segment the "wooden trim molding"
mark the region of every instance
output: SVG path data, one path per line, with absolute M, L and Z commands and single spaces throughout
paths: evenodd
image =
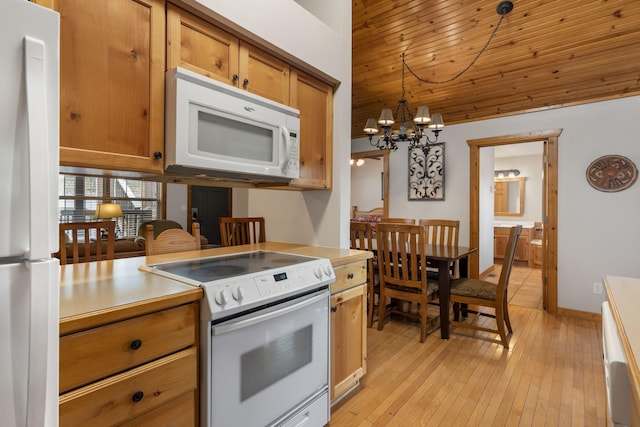
M 562 316 L 570 317 L 575 318 L 586 320 L 590 320 L 602 323 L 602 315 L 599 313 L 587 312 L 583 311 L 564 308 L 558 308 L 556 314 Z

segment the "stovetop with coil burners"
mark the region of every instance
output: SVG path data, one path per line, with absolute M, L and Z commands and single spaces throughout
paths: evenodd
M 195 286 L 200 286 L 204 289 L 207 310 L 203 310 L 203 316 L 207 316 L 212 320 L 230 316 L 248 311 L 257 307 L 311 291 L 326 286 L 335 280 L 335 275 L 329 259 L 318 258 L 275 252 L 258 250 L 236 254 L 195 259 L 143 266 L 141 269 Z

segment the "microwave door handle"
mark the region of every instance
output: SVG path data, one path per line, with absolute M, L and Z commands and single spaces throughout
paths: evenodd
M 281 160 L 279 166 L 280 169 L 283 170 L 286 168 L 289 161 L 291 148 L 291 141 L 288 129 L 284 126 L 280 126 L 280 131 L 283 137 L 281 141 L 280 148 L 280 158 Z

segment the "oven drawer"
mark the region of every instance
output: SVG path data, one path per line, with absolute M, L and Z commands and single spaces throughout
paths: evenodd
M 197 388 L 197 350 L 193 347 L 101 381 L 65 394 L 60 397 L 59 413 L 61 426 L 88 426 L 113 425 L 144 413 L 181 396 Z
M 195 343 L 195 324 L 197 316 L 197 304 L 188 304 L 96 328 L 60 337 L 60 393 L 62 393 L 188 347 Z
M 334 268 L 336 280 L 331 286 L 331 293 L 334 294 L 341 291 L 366 282 L 367 280 L 367 260 L 356 262 Z

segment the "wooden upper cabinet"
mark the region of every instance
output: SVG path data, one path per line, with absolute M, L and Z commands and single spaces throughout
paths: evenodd
M 238 38 L 199 18 L 172 5 L 167 4 L 167 69 L 182 67 L 216 80 L 235 85 L 238 78 L 238 68 L 239 42 Z
M 285 62 L 247 43 L 241 41 L 239 58 L 240 64 L 240 77 L 238 82 L 240 87 L 245 89 L 252 93 L 286 105 L 290 105 L 290 66 Z
M 167 70 L 179 66 L 217 80 L 243 89 L 282 104 L 289 104 L 289 79 L 290 69 L 289 64 L 239 39 L 226 31 L 175 6 L 167 5 Z
M 75 0 L 38 0 L 46 6 L 52 6 L 61 15 L 60 36 L 61 77 L 60 86 L 61 117 L 60 130 L 60 163 L 65 166 L 162 173 L 164 165 L 164 61 L 165 3 L 160 0 L 109 0 L 97 1 Z
M 316 189 L 332 189 L 332 172 L 333 158 L 332 154 L 333 140 L 333 90 L 331 86 L 303 72 L 292 68 L 291 77 L 291 106 L 300 110 L 300 178 L 289 184 L 294 187 Z

